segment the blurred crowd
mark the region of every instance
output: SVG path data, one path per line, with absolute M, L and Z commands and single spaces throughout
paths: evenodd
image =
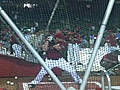
M 97 37 L 99 35 L 92 33 L 94 34 L 81 34 L 76 31 L 70 31 L 69 29 L 59 30 L 61 29 L 56 29 L 55 32 L 51 32 L 50 30 L 43 30 L 39 31 L 35 29 L 36 30 L 34 30 L 30 29 L 32 30 L 22 31 L 21 29 L 21 32 L 27 41 L 34 47 L 36 51 L 40 52 L 41 46 L 44 41 L 44 40 L 49 39 L 49 40 L 51 39 L 55 39 L 53 38 L 55 33 L 61 32 L 65 37 L 65 41 L 67 42 L 68 46 L 69 48 L 70 46 L 70 44 L 76 44 L 80 47 L 78 48 L 93 48 Z M 22 47 L 19 42 L 18 38 L 19 38 L 16 34 L 16 37 L 10 30 L 4 29 L 6 30 L 1 30 L 0 33 L 0 46 L 1 52 L 4 47 L 6 49 L 6 53 L 13 54 L 17 50 L 16 54 L 17 53 L 19 53 L 18 51 L 22 52 Z M 115 30 L 106 30 L 102 38 L 100 46 L 104 46 L 107 43 L 110 47 L 110 45 L 114 46 L 119 47 L 120 39 L 120 33 Z M 20 55 L 17 55 L 17 57 L 21 57 L 21 53 Z

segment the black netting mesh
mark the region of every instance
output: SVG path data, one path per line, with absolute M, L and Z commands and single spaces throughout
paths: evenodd
M 45 52 L 42 51 L 41 47 L 46 38 L 51 41 L 52 37 L 59 31 L 65 35 L 65 39 L 67 43 L 67 47 L 66 47 L 64 52 L 62 52 L 63 56 L 70 65 L 74 68 L 78 75 L 83 79 L 85 73 L 89 64 L 90 57 L 91 57 L 98 33 L 102 24 L 103 19 L 106 11 L 109 0 L 16 0 L 0 0 L 0 4 L 2 8 L 14 23 L 19 30 L 25 38 L 33 47 L 40 56 L 45 60 L 44 57 Z M 4 16 L 2 16 L 2 11 L 1 9 L 0 22 L 0 57 L 1 61 L 0 68 L 1 66 L 0 73 L 0 84 L 1 90 L 5 87 L 5 90 L 49 90 L 47 89 L 54 90 L 58 90 L 60 89 L 51 77 L 47 74 L 43 79 L 40 84 L 39 84 L 34 88 L 29 88 L 27 83 L 34 79 L 41 68 L 41 64 L 39 62 L 36 58 L 16 33 L 14 29 L 9 25 L 8 21 L 6 21 Z M 117 83 L 116 78 L 118 79 L 119 75 L 120 75 L 119 70 L 119 53 L 112 54 L 114 57 L 107 58 L 107 54 L 115 51 L 116 49 L 119 52 L 120 38 L 119 31 L 120 33 L 120 24 L 119 26 L 120 20 L 120 1 L 116 0 L 107 24 L 99 47 L 94 61 L 91 70 L 85 90 L 101 90 L 101 71 L 105 70 L 108 64 L 107 72 L 111 75 L 111 82 L 112 86 L 119 86 L 120 84 L 119 79 Z M 66 89 L 69 87 L 73 87 L 77 90 L 80 88 L 78 84 L 76 84 L 70 74 L 58 68 L 54 68 L 53 72 L 54 72 L 63 84 L 65 85 Z M 107 40 L 112 31 L 117 36 L 113 37 L 118 41 L 111 41 L 117 43 L 117 45 L 111 49 Z M 109 86 L 106 80 L 105 81 L 105 86 Z M 115 62 L 109 62 L 115 59 Z M 105 58 L 107 62 L 103 62 Z M 51 36 L 49 39 L 46 37 Z

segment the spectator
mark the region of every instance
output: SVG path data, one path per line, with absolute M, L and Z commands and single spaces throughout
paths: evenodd
M 71 31 L 68 35 L 69 40 L 68 45 L 68 46 L 69 60 L 71 64 L 76 61 L 78 65 L 82 65 L 82 63 L 80 61 L 80 45 L 82 42 L 81 43 L 81 38 L 79 34 L 72 32 Z
M 18 41 L 18 37 L 13 35 L 11 37 L 11 43 L 12 45 L 11 46 L 13 50 L 12 52 L 11 50 L 11 53 L 15 52 L 15 56 L 19 58 L 21 58 L 22 54 L 22 49 L 21 45 L 19 45 Z
M 118 45 L 116 37 L 116 32 L 112 30 L 109 30 L 109 34 L 106 38 L 106 41 L 109 47 L 110 52 L 113 51 L 117 50 L 118 48 L 117 47 Z

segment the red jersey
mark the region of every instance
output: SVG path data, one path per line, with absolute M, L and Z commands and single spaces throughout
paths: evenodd
M 63 57 L 63 51 L 67 45 L 66 42 L 61 41 L 55 44 L 59 44 L 59 45 L 61 48 L 61 50 L 57 50 L 51 46 L 47 52 L 46 57 L 46 58 L 51 59 L 57 60 L 58 59 L 62 57 Z
M 109 35 L 106 39 L 108 41 L 106 42 L 110 44 L 110 46 L 117 46 L 117 41 L 116 36 Z

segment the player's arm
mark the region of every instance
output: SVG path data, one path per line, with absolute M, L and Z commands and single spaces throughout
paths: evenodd
M 49 41 L 45 41 L 41 48 L 43 51 L 47 51 L 49 48 Z

